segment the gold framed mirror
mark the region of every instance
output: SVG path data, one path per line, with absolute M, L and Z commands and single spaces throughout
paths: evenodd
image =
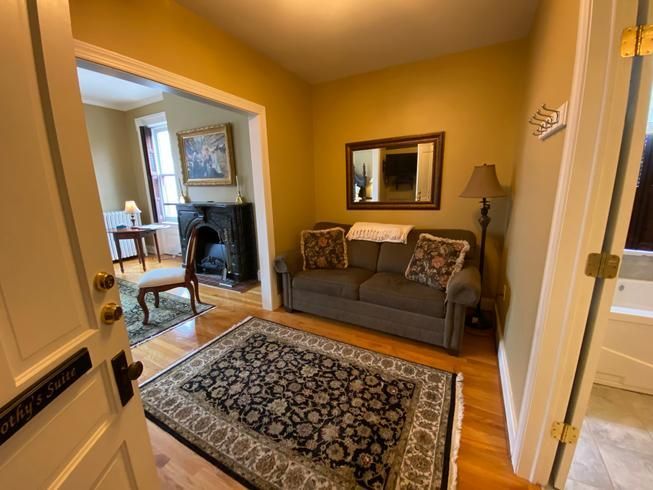
M 444 132 L 389 138 L 349 143 L 346 144 L 347 209 L 410 209 L 427 210 L 440 209 Z

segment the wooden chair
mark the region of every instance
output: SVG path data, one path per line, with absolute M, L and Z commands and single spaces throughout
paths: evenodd
M 144 313 L 144 324 L 149 323 L 149 311 L 145 301 L 145 295 L 150 292 L 154 293 L 155 307 L 159 308 L 159 294 L 160 292 L 180 287 L 184 287 L 189 291 L 191 308 L 194 314 L 197 315 L 196 302 L 201 303 L 199 295 L 199 283 L 196 275 L 194 261 L 197 239 L 197 230 L 194 226 L 190 235 L 183 266 L 176 268 L 164 268 L 152 270 L 143 274 L 138 282 L 139 292 L 137 300 Z

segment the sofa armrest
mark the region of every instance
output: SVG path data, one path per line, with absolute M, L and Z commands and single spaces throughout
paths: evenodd
M 282 296 L 285 309 L 290 312 L 293 311 L 292 288 L 292 276 L 302 268 L 302 259 L 299 251 L 291 251 L 277 256 L 274 261 L 274 268 L 281 278 Z
M 450 280 L 447 291 L 447 301 L 450 302 L 472 307 L 477 305 L 481 295 L 481 281 L 479 269 L 475 266 L 470 265 L 465 267 L 460 271 L 454 274 Z
M 279 255 L 275 258 L 274 263 L 274 267 L 276 272 L 282 274 L 288 274 L 293 275 L 301 269 L 302 265 L 300 252 L 298 250 L 294 250 Z

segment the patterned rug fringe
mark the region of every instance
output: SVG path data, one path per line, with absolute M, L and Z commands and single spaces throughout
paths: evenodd
M 457 480 L 457 460 L 460 443 L 464 412 L 464 407 L 463 386 L 464 378 L 462 373 L 458 373 L 456 377 L 456 395 L 454 418 L 454 426 L 452 429 L 452 439 L 450 455 L 450 468 L 449 475 L 448 490 L 456 490 L 458 481 Z

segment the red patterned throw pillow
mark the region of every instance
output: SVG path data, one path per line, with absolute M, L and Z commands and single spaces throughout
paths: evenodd
M 336 227 L 334 228 L 319 230 L 305 230 L 301 232 L 301 251 L 303 258 L 303 270 L 316 269 L 343 269 L 348 267 L 347 249 L 345 237 L 345 229 Z
M 462 240 L 453 240 L 424 233 L 420 235 L 411 259 L 405 273 L 407 279 L 435 288 L 446 291 L 450 278 L 463 267 L 465 256 L 470 248 L 469 242 Z

